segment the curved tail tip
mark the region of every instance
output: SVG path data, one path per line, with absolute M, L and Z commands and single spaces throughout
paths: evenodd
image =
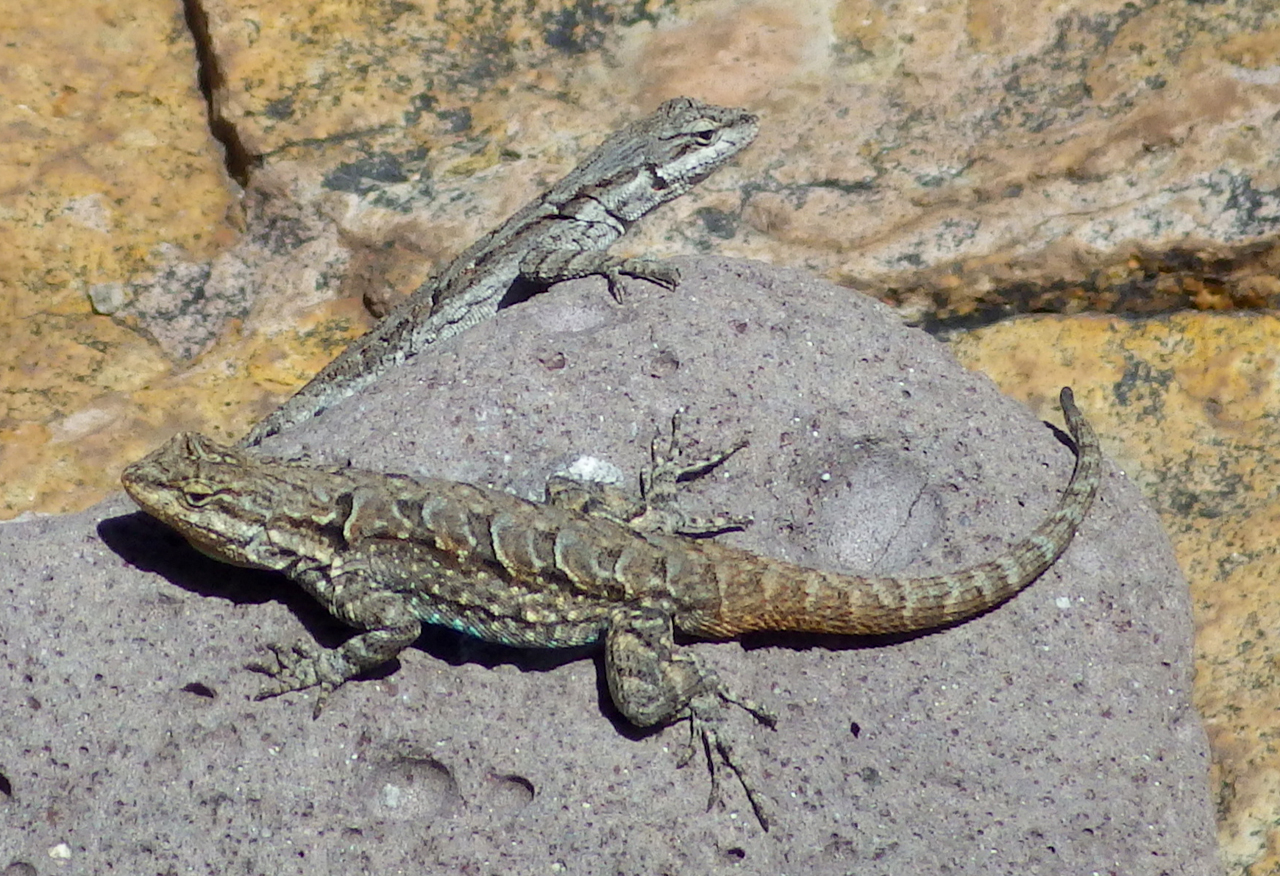
M 1075 403 L 1073 391 L 1070 387 L 1063 387 L 1060 392 L 1059 401 L 1067 426 L 1073 437 L 1079 441 L 1083 435 L 1089 435 L 1089 427 L 1083 415 Z

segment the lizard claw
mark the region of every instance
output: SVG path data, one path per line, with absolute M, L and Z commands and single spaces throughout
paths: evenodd
M 616 267 L 606 273 L 608 288 L 614 300 L 621 304 L 623 297 L 623 292 L 621 280 L 622 276 L 630 276 L 649 281 L 666 289 L 674 289 L 680 282 L 680 273 L 677 267 L 663 260 L 644 257 L 626 258 Z
M 723 769 L 728 769 L 737 778 L 763 831 L 769 831 L 770 819 L 764 799 L 755 789 L 742 766 L 738 762 L 728 734 L 723 732 L 724 702 L 741 706 L 763 724 L 773 729 L 777 720 L 773 713 L 748 700 L 740 700 L 721 690 L 699 696 L 689 703 L 689 714 L 691 729 L 689 744 L 685 752 L 677 762 L 677 768 L 685 766 L 693 759 L 698 742 L 706 759 L 711 785 L 707 806 L 708 812 L 723 801 L 721 779 Z
M 677 409 L 672 415 L 669 429 L 656 433 L 650 443 L 650 467 L 640 474 L 640 512 L 627 521 L 628 525 L 640 530 L 679 534 L 694 537 L 704 537 L 747 528 L 754 522 L 752 516 L 720 514 L 708 517 L 691 517 L 680 512 L 674 500 L 680 483 L 698 478 L 708 474 L 750 443 L 743 437 L 729 447 L 693 461 L 684 461 L 681 419 L 684 409 Z
M 335 683 L 327 677 L 325 653 L 306 641 L 301 641 L 290 645 L 271 644 L 266 646 L 272 658 L 246 664 L 247 669 L 269 676 L 273 681 L 263 686 L 254 696 L 254 700 L 259 701 L 295 691 L 316 687 L 320 688 L 312 718 L 318 717 L 327 701 L 328 695 L 341 681 Z

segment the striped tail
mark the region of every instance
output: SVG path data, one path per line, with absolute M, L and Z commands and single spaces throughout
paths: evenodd
M 1101 452 L 1097 437 L 1076 406 L 1070 388 L 1062 388 L 1060 400 L 1067 425 L 1077 446 L 1074 472 L 1055 510 L 1032 532 L 996 559 L 953 573 L 919 578 L 863 577 L 815 570 L 734 551 L 735 556 L 713 557 L 721 598 L 718 610 L 694 611 L 680 626 L 689 633 L 711 637 L 728 637 L 755 630 L 779 630 L 857 635 L 875 635 L 916 631 L 942 626 L 974 616 L 1012 597 L 1042 574 L 1064 552 L 1090 508 L 1101 480 Z

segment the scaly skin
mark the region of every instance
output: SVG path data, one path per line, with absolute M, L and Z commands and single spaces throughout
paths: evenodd
M 675 98 L 662 104 L 654 113 L 612 134 L 567 176 L 470 247 L 394 309 L 368 333 L 353 342 L 289 400 L 254 426 L 238 446 L 252 447 L 281 430 L 309 420 L 432 345 L 491 317 L 517 278 L 542 285 L 594 274 L 605 276 L 615 297 L 620 297 L 621 276 L 636 276 L 672 289 L 680 280 L 676 267 L 650 258 L 621 258 L 604 253 L 637 219 L 701 182 L 752 141 L 758 130 L 758 118 L 744 110 L 714 106 L 689 98 Z
M 363 631 L 336 649 L 318 650 L 309 644 L 274 648 L 274 660 L 257 668 L 274 678 L 259 697 L 318 686 L 323 696 L 349 679 L 394 657 L 417 639 L 424 623 L 441 624 L 487 640 L 520 647 L 566 647 L 604 640 L 609 688 L 621 712 L 641 727 L 691 718 L 707 746 L 741 781 L 763 826 L 767 823 L 762 803 L 741 774 L 720 725 L 726 702 L 744 707 L 764 723 L 774 721 L 767 711 L 727 692 L 711 671 L 674 646 L 673 627 L 696 637 L 725 638 L 758 629 L 868 635 L 924 630 L 960 621 L 999 605 L 1032 582 L 1062 554 L 1088 512 L 1101 480 L 1101 453 L 1096 436 L 1064 387 L 1060 400 L 1077 448 L 1075 470 L 1055 510 L 1028 535 L 994 560 L 957 572 L 922 578 L 865 577 L 805 568 L 712 542 L 638 528 L 619 518 L 584 511 L 591 503 L 571 490 L 553 493 L 551 504 L 534 503 L 500 491 L 444 480 L 265 460 L 193 433 L 183 433 L 124 471 L 125 489 L 145 511 L 179 531 L 194 545 L 217 560 L 282 572 L 307 589 L 332 615 Z M 657 466 L 658 479 L 671 484 L 682 471 L 706 471 L 706 462 L 681 470 L 666 460 Z

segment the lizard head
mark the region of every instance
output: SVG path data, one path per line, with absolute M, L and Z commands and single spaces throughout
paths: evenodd
M 714 106 L 686 96 L 665 101 L 653 114 L 636 121 L 611 135 L 550 193 L 553 201 L 588 195 L 601 201 L 612 216 L 628 225 L 661 203 L 674 199 L 708 177 L 753 140 L 759 130 L 759 118 L 745 110 Z M 572 187 L 561 192 L 558 187 L 571 183 Z
M 742 109 L 714 106 L 686 96 L 667 100 L 655 113 L 654 118 L 661 120 L 648 158 L 658 170 L 658 176 L 669 186 L 683 192 L 705 179 L 731 157 L 751 143 L 760 129 L 758 117 Z
M 297 556 L 296 552 L 280 550 L 268 527 L 280 507 L 297 506 L 297 486 L 276 471 L 286 464 L 266 462 L 195 432 L 178 433 L 158 449 L 127 467 L 120 476 L 125 490 L 144 511 L 181 533 L 196 549 L 217 560 L 250 567 L 278 569 Z

